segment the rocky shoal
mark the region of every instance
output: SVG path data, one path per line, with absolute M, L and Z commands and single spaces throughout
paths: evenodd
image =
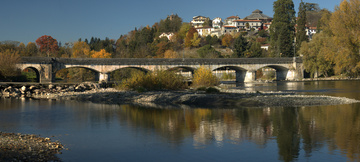
M 58 142 L 51 142 L 50 138 L 46 138 L 40 137 L 36 135 L 27 135 L 16 133 L 8 133 L 0 132 L 0 161 L 60 161 L 60 159 L 56 157 L 56 154 L 62 153 L 60 151 L 65 147 Z

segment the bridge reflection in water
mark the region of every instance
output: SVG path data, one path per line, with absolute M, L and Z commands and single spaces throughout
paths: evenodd
M 72 68 L 86 68 L 95 71 L 97 75 L 96 80 L 100 82 L 108 82 L 110 79 L 110 73 L 116 70 L 127 68 L 136 68 L 145 71 L 164 70 L 185 69 L 187 75 L 193 74 L 195 70 L 201 66 L 204 66 L 212 70 L 216 75 L 220 76 L 225 71 L 233 71 L 235 74 L 236 82 L 252 82 L 256 80 L 256 71 L 266 67 L 273 68 L 276 72 L 276 80 L 293 80 L 302 79 L 304 75 L 303 63 L 301 58 L 239 58 L 217 59 L 166 59 L 144 58 L 139 59 L 137 58 L 113 58 L 109 59 L 89 58 L 59 58 L 37 57 L 22 57 L 22 61 L 16 65 L 17 67 L 22 70 L 29 68 L 35 71 L 38 77 L 40 83 L 50 83 L 54 81 L 56 72 L 63 69 Z

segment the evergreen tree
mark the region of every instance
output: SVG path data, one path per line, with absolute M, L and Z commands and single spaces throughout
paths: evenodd
M 296 36 L 296 44 L 295 48 L 296 48 L 296 53 L 298 53 L 297 51 L 299 51 L 302 42 L 305 41 L 307 42 L 308 40 L 308 38 L 306 34 L 306 6 L 304 2 L 302 0 L 299 7 L 298 19 L 297 19 Z
M 241 35 L 235 39 L 234 42 L 234 57 L 243 57 L 245 56 L 245 52 L 248 48 L 248 43 L 246 39 L 242 36 Z
M 295 14 L 294 5 L 292 0 L 278 0 L 274 2 L 274 16 L 271 27 L 270 26 L 271 47 L 272 55 L 276 57 L 287 57 L 294 56 L 293 46 L 294 36 L 295 28 L 294 30 L 295 20 Z

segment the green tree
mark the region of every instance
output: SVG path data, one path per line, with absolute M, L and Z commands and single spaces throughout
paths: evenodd
M 258 42 L 252 42 L 250 48 L 248 50 L 246 57 L 260 57 L 262 54 L 263 50 L 261 48 L 261 44 Z
M 273 10 L 274 8 L 274 16 L 271 27 L 270 28 L 271 47 L 272 55 L 276 57 L 283 56 L 287 57 L 294 56 L 293 53 L 293 46 L 294 36 L 295 28 L 294 30 L 295 20 L 295 14 L 294 5 L 292 0 L 278 0 L 274 2 Z
M 299 6 L 298 18 L 297 19 L 296 36 L 296 44 L 295 48 L 299 50 L 303 41 L 308 41 L 308 36 L 306 34 L 306 21 L 307 23 L 306 16 L 306 7 L 305 3 L 301 0 L 301 2 Z
M 238 57 L 243 57 L 245 56 L 245 52 L 248 48 L 248 41 L 241 35 L 237 37 L 234 41 L 234 52 L 233 56 Z
M 221 57 L 221 52 L 217 51 L 213 48 L 212 49 L 211 45 L 206 45 L 202 47 L 197 50 L 197 52 L 200 58 L 217 58 Z
M 199 47 L 201 40 L 201 36 L 200 38 L 197 32 L 195 34 L 194 32 L 193 39 L 191 41 L 191 45 L 194 47 Z

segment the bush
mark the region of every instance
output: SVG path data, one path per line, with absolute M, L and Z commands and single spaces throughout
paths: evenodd
M 135 90 L 139 92 L 142 92 L 148 90 L 176 90 L 183 89 L 187 88 L 184 77 L 180 75 L 175 74 L 174 72 L 162 70 L 159 70 L 154 72 L 146 74 L 140 72 L 136 72 L 132 73 L 131 77 L 123 81 L 118 87 L 120 89 L 131 90 Z
M 218 85 L 220 83 L 218 78 L 214 75 L 213 74 L 211 70 L 204 67 L 205 66 L 200 66 L 200 68 L 196 69 L 194 73 L 193 82 L 193 86 L 196 87 L 203 87 L 201 86 L 209 87 Z
M 14 78 L 21 75 L 21 71 L 16 68 L 16 64 L 20 62 L 20 57 L 18 53 L 18 52 L 11 50 L 7 50 L 4 52 L 0 52 L 0 80 L 11 81 L 12 79 L 10 78 Z
M 220 93 L 220 90 L 217 89 L 213 87 L 208 87 L 210 88 L 207 88 L 205 92 L 208 93 Z

